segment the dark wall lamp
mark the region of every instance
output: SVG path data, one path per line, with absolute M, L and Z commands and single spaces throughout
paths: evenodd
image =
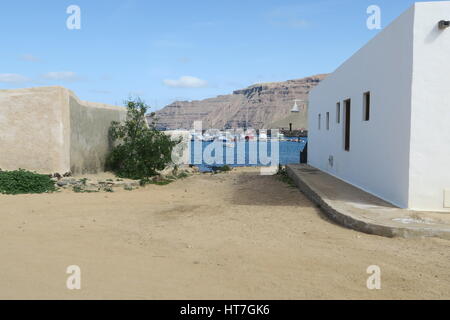
M 446 29 L 446 28 L 450 27 L 450 21 L 448 20 L 441 20 L 439 23 L 439 29 Z

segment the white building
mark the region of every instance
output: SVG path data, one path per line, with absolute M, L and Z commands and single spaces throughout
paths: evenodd
M 310 165 L 335 176 L 399 207 L 427 211 L 450 211 L 450 28 L 446 28 L 446 21 L 450 20 L 450 1 L 417 3 L 399 17 L 316 87 L 310 94 L 308 161 Z

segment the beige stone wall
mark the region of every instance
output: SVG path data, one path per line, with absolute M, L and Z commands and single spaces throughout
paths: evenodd
M 103 171 L 105 162 L 106 156 L 111 149 L 112 145 L 108 135 L 109 130 L 112 121 L 125 121 L 126 113 L 126 108 L 113 107 L 105 105 L 82 102 L 78 100 L 74 95 L 69 96 L 70 116 L 70 170 L 74 173 L 95 173 Z
M 13 170 L 21 168 L 42 173 L 63 173 L 71 171 L 75 173 L 86 173 L 102 171 L 106 155 L 109 150 L 109 144 L 107 132 L 111 121 L 117 121 L 125 118 L 126 110 L 123 108 L 85 102 L 79 100 L 71 91 L 61 87 L 43 87 L 38 88 L 11 90 L 0 90 L 0 168 L 4 170 Z

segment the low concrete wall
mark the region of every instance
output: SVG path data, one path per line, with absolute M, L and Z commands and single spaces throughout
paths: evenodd
M 11 90 L 0 90 L 0 168 L 4 170 L 13 170 L 21 168 L 42 173 L 65 173 L 70 171 L 74 173 L 95 173 L 103 170 L 106 156 L 110 149 L 108 130 L 112 121 L 120 121 L 126 118 L 126 108 L 117 107 L 80 101 L 73 92 L 62 87 L 43 87 L 38 88 Z
M 303 194 L 318 206 L 326 216 L 326 217 L 343 226 L 357 231 L 387 237 L 419 238 L 434 237 L 445 239 L 450 239 L 450 219 L 445 219 L 440 213 L 420 212 L 397 208 L 383 200 L 333 176 L 308 165 L 294 165 L 286 165 L 286 172 Z

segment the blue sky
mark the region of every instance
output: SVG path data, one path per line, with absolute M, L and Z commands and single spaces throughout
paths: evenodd
M 195 100 L 228 93 L 258 82 L 280 81 L 333 71 L 379 31 L 366 28 L 367 6 L 375 4 L 381 8 L 382 28 L 415 2 L 408 0 L 223 0 L 158 1 L 144 0 L 38 0 L 3 0 L 0 6 L 0 89 L 53 85 L 60 85 L 73 89 L 82 100 L 119 104 L 130 95 L 139 95 L 156 110 L 176 100 Z M 67 9 L 71 5 L 78 5 L 81 10 L 81 30 L 70 30 L 66 27 Z

